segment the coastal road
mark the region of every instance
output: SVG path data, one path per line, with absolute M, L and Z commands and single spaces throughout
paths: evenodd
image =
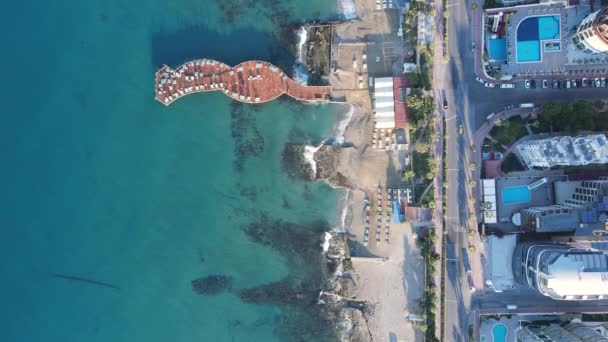
M 443 341 L 466 341 L 468 337 L 468 313 L 470 309 L 471 295 L 467 278 L 461 261 L 463 250 L 468 247 L 467 234 L 468 209 L 466 205 L 468 196 L 467 173 L 469 163 L 467 151 L 469 130 L 459 135 L 459 125 L 476 126 L 470 115 L 464 115 L 475 111 L 472 107 L 475 98 L 471 98 L 469 90 L 470 80 L 475 80 L 472 54 L 470 50 L 470 28 L 466 0 L 448 0 L 446 8 L 449 12 L 448 25 L 448 39 L 447 52 L 449 56 L 449 63 L 442 62 L 442 49 L 435 49 L 435 53 L 440 58 L 434 66 L 437 75 L 434 89 L 439 90 L 449 105 L 445 112 L 440 105 L 438 106 L 446 124 L 446 156 L 447 160 L 446 181 L 448 186 L 446 191 L 447 205 L 445 224 L 447 243 L 446 249 L 445 320 Z M 436 0 L 439 21 L 436 25 L 440 36 L 443 29 L 442 0 Z
M 467 202 L 472 190 L 468 185 L 470 174 L 470 152 L 468 147 L 473 143 L 474 131 L 484 123 L 485 118 L 489 113 L 502 111 L 507 105 L 531 102 L 539 105 L 547 101 L 571 101 L 572 98 L 589 100 L 608 97 L 608 88 L 550 89 L 524 89 L 522 80 L 515 80 L 516 89 L 487 88 L 475 80 L 476 76 L 472 49 L 471 30 L 480 28 L 470 25 L 477 19 L 471 17 L 470 12 L 479 15 L 480 11 L 469 11 L 472 2 L 481 3 L 470 0 L 448 0 L 447 7 L 449 11 L 448 28 L 448 54 L 450 58 L 448 64 L 441 61 L 442 48 L 435 47 L 434 86 L 437 106 L 446 123 L 447 139 L 446 144 L 447 166 L 446 179 L 448 186 L 447 193 L 447 214 L 445 218 L 447 234 L 446 277 L 446 303 L 444 340 L 457 341 L 468 341 L 468 312 L 471 308 L 471 295 L 467 278 L 463 268 L 461 255 L 464 248 L 468 248 L 467 230 L 477 228 L 468 226 L 468 213 Z M 522 297 L 531 298 L 524 305 L 554 307 L 556 302 L 534 293 L 526 289 L 498 295 L 493 293 L 476 295 L 475 306 L 483 308 L 502 307 L 511 301 L 520 302 Z M 436 0 L 437 12 L 436 32 L 437 38 L 441 37 L 443 21 L 442 17 L 443 5 L 441 0 Z M 443 95 L 448 103 L 448 110 L 442 110 Z M 458 133 L 460 124 L 463 128 L 463 134 Z

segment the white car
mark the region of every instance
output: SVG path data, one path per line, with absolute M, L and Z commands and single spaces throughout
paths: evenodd
M 477 81 L 482 84 L 486 83 L 485 82 L 481 77 L 476 77 L 476 81 Z
M 501 86 L 500 87 L 504 89 L 510 89 L 515 88 L 515 85 L 513 84 L 508 83 L 506 84 L 501 84 Z
M 488 120 L 492 119 L 495 115 L 495 113 L 493 112 L 489 114 L 486 118 Z
M 525 87 L 526 89 L 530 89 L 530 80 L 526 79 L 525 82 Z
M 491 83 L 485 83 L 484 86 L 488 88 L 494 88 L 495 86 L 495 84 Z
M 595 86 L 597 87 L 601 87 L 601 82 L 599 78 L 595 78 Z

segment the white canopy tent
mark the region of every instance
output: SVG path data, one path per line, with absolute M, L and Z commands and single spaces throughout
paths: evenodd
M 394 108 L 393 79 L 390 77 L 385 77 L 383 78 L 377 78 L 374 80 L 375 86 L 374 91 L 376 114 L 376 128 L 394 128 L 395 126 L 394 115 L 395 117 Z

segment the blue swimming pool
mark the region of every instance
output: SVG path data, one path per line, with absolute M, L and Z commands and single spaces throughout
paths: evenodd
M 502 196 L 503 204 L 506 205 L 520 203 L 525 203 L 530 202 L 531 198 L 531 193 L 527 186 L 519 186 L 515 187 L 511 187 L 502 189 Z
M 506 49 L 506 40 L 503 38 L 490 38 L 489 41 L 489 58 L 493 60 L 505 60 L 507 56 Z
M 537 62 L 541 61 L 541 41 L 557 39 L 560 39 L 560 16 L 537 16 L 526 18 L 519 23 L 516 34 L 517 62 Z
M 502 324 L 497 324 L 493 327 L 492 331 L 493 339 L 494 342 L 505 342 L 506 340 L 507 328 Z

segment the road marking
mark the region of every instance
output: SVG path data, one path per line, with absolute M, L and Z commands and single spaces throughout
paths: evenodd
M 456 113 L 455 115 L 454 115 L 451 117 L 445 119 L 445 121 L 448 121 L 453 119 L 457 117 Z

